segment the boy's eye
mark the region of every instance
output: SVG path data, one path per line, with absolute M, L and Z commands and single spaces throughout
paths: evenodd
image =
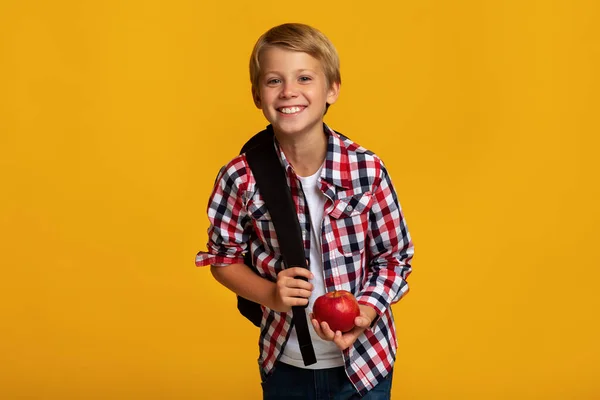
M 282 81 L 281 80 L 276 78 L 271 78 L 273 79 L 268 79 L 267 82 L 268 85 L 273 85 L 278 84 Z
M 307 82 L 312 80 L 312 78 L 308 76 L 303 76 L 298 79 L 302 82 Z

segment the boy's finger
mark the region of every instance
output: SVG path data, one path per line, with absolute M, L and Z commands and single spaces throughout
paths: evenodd
M 323 332 L 327 339 L 328 340 L 333 340 L 334 336 L 335 336 L 335 332 L 332 331 L 327 323 L 328 322 L 323 321 L 322 323 L 321 321 L 321 328 Z
M 354 341 L 355 341 L 356 337 L 351 338 L 350 339 L 348 334 L 343 334 L 339 331 L 336 331 L 333 341 L 337 346 L 342 351 L 349 347 Z
M 320 338 L 324 340 L 328 340 L 326 336 L 324 334 L 321 329 L 318 321 L 311 316 L 311 322 L 315 331 Z
M 323 335 L 318 322 L 316 319 L 311 319 L 311 323 L 312 325 L 319 337 L 323 338 Z
M 281 272 L 285 272 L 287 276 L 296 277 L 300 277 L 308 279 L 313 279 L 313 275 L 309 269 L 301 267 L 290 267 Z
M 306 299 L 310 297 L 311 293 L 311 291 L 306 289 L 289 289 L 287 293 L 288 296 L 291 297 L 301 298 Z
M 304 306 L 308 305 L 308 298 L 294 297 L 287 297 L 282 300 L 284 300 L 284 304 L 291 307 L 296 306 Z
M 285 285 L 290 288 L 304 289 L 307 290 L 312 291 L 313 287 L 311 283 L 301 279 L 292 278 L 288 278 L 285 282 Z
M 360 316 L 355 318 L 355 325 L 359 327 L 364 328 L 369 327 L 370 323 L 369 319 L 365 317 Z

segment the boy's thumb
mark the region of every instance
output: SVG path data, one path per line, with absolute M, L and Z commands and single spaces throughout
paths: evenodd
M 355 318 L 355 325 L 362 328 L 364 327 L 368 327 L 369 325 L 369 323 L 368 318 L 367 318 L 360 316 Z

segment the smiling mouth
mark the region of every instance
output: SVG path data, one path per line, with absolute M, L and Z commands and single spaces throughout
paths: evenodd
M 306 107 L 302 106 L 293 106 L 291 107 L 285 107 L 277 108 L 277 112 L 278 110 L 279 112 L 287 115 L 296 114 L 302 111 Z

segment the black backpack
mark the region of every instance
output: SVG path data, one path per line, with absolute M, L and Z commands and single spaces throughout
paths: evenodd
M 269 211 L 275 228 L 284 262 L 286 268 L 290 266 L 300 266 L 307 268 L 301 230 L 297 216 L 295 206 L 287 182 L 285 172 L 275 148 L 273 141 L 274 134 L 271 124 L 266 129 L 253 136 L 242 148 L 241 153 L 246 153 L 246 158 L 254 176 L 258 187 Z M 305 307 L 299 306 L 292 307 L 293 321 L 297 334 L 304 363 L 308 366 L 315 363 L 316 359 L 310 336 Z M 240 313 L 259 328 L 262 318 L 262 310 L 260 305 L 237 295 L 237 307 Z M 244 258 L 244 263 L 255 271 L 249 249 Z

